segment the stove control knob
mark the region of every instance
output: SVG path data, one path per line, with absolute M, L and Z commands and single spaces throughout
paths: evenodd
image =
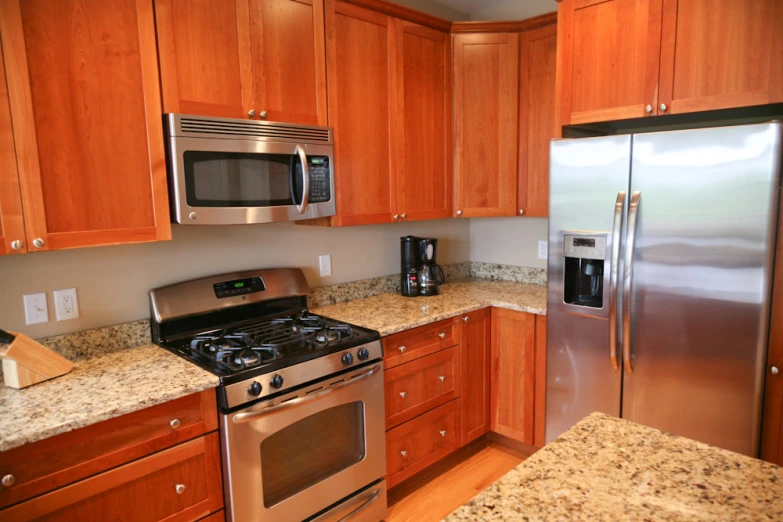
M 283 383 L 283 379 L 281 375 L 277 374 L 275 374 L 272 378 L 270 382 L 271 386 L 278 389 L 282 387 Z
M 262 386 L 259 382 L 255 381 L 249 386 L 248 392 L 249 394 L 254 396 L 258 396 L 260 395 L 262 390 Z
M 342 361 L 344 365 L 349 365 L 353 363 L 353 355 L 350 353 L 345 353 L 342 357 Z
M 363 347 L 358 352 L 358 358 L 363 361 L 367 360 L 369 357 L 369 353 L 368 349 Z

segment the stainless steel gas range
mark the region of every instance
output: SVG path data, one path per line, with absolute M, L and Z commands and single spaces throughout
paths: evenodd
M 385 429 L 382 352 L 379 333 L 308 313 L 305 303 L 309 289 L 301 269 L 273 269 L 231 273 L 184 282 L 150 291 L 153 342 L 221 377 L 218 396 L 227 516 L 230 521 L 319 521 L 379 522 L 386 516 L 385 451 Z

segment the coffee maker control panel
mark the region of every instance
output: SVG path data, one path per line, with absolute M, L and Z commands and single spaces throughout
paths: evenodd
M 606 260 L 606 246 L 607 240 L 606 236 L 587 236 L 565 235 L 564 253 L 565 257 L 598 260 Z

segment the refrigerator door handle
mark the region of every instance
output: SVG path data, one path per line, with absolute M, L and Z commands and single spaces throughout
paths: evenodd
M 618 305 L 617 301 L 618 291 L 619 265 L 621 233 L 623 222 L 623 212 L 626 195 L 626 191 L 620 191 L 617 195 L 614 212 L 612 235 L 611 262 L 609 297 L 609 339 L 610 363 L 613 370 L 619 370 L 617 344 L 617 327 Z
M 629 374 L 633 372 L 633 364 L 631 358 L 632 351 L 631 346 L 631 298 L 633 267 L 633 263 L 639 207 L 641 195 L 641 191 L 634 191 L 629 204 L 627 231 L 625 250 L 625 260 L 623 286 L 623 307 L 622 324 L 623 332 L 622 337 L 623 359 L 625 371 Z

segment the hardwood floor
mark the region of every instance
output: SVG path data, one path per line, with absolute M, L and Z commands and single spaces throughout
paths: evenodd
M 449 457 L 393 488 L 388 493 L 389 508 L 386 522 L 421 522 L 438 521 L 466 502 L 523 461 L 526 456 L 498 443 L 482 438 L 461 449 Z

